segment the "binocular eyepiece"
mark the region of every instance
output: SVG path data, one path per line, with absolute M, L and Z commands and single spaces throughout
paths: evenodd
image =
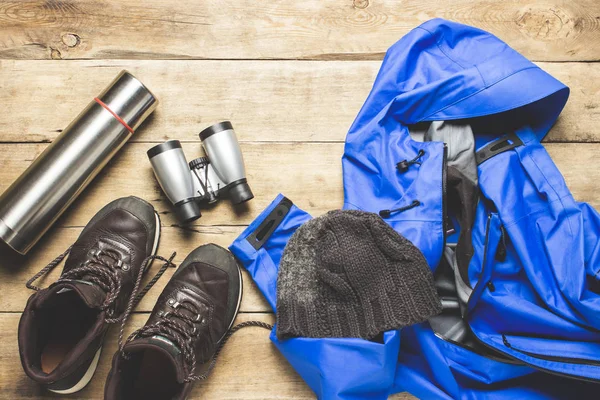
M 239 204 L 251 200 L 254 196 L 247 182 L 243 158 L 239 144 L 231 122 L 225 121 L 206 128 L 199 134 L 206 156 L 194 159 L 188 163 L 182 148 L 181 143 L 177 140 L 171 140 L 153 147 L 148 150 L 147 154 L 158 182 L 164 192 L 174 206 L 177 217 L 184 223 L 193 221 L 201 217 L 200 205 L 213 203 L 226 196 L 235 204 Z

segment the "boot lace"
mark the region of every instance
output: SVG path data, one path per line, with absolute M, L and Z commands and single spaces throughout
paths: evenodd
M 207 379 L 214 367 L 217 359 L 224 345 L 234 333 L 243 328 L 251 326 L 255 326 L 270 330 L 272 326 L 261 321 L 247 321 L 239 324 L 230 329 L 220 341 L 215 352 L 211 358 L 206 372 L 200 375 L 194 375 L 197 363 L 194 346 L 194 340 L 202 328 L 206 326 L 208 319 L 205 311 L 199 310 L 197 306 L 187 301 L 178 302 L 171 298 L 168 303 L 173 309 L 173 311 L 161 312 L 157 314 L 160 319 L 153 324 L 145 326 L 132 333 L 120 350 L 124 358 L 129 358 L 123 348 L 126 344 L 137 338 L 144 338 L 159 335 L 171 341 L 177 345 L 183 354 L 187 376 L 183 381 L 190 382 Z
M 120 256 L 117 252 L 109 250 L 96 250 L 91 257 L 82 264 L 62 274 L 55 284 L 77 280 L 83 280 L 95 284 L 107 293 L 106 297 L 100 309 L 106 312 L 109 317 L 105 319 L 106 323 L 115 323 L 126 320 L 133 309 L 159 279 L 169 267 L 175 267 L 172 261 L 176 254 L 174 252 L 168 260 L 156 254 L 145 258 L 137 275 L 134 288 L 130 296 L 126 310 L 121 317 L 112 318 L 115 310 L 114 306 L 122 287 L 122 276 L 117 269 L 127 270 L 131 267 L 123 264 Z M 71 246 L 25 283 L 27 288 L 37 291 L 42 289 L 32 284 L 36 280 L 52 271 L 71 252 Z M 160 260 L 165 262 L 157 273 L 141 292 L 139 289 L 142 278 L 150 262 Z

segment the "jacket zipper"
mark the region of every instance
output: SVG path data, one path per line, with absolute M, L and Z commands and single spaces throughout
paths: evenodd
M 435 336 L 442 340 L 469 351 L 492 360 L 508 364 L 515 364 L 520 365 L 520 362 L 512 357 L 506 358 L 487 353 L 482 352 L 472 347 L 456 341 L 444 337 L 435 332 L 434 331 Z M 444 144 L 444 157 L 443 180 L 443 210 L 444 222 L 446 215 L 445 199 L 446 195 L 446 168 L 447 146 Z M 489 232 L 491 221 L 491 215 L 489 215 L 486 227 L 485 247 L 487 250 Z M 444 249 L 446 245 L 446 236 L 444 233 Z M 493 352 L 502 355 L 504 354 L 492 349 Z M 466 326 L 470 331 L 471 330 L 467 321 Z M 487 253 L 484 249 L 484 254 L 488 254 Z M 485 347 L 489 349 L 489 346 Z
M 490 349 L 514 360 L 521 364 L 528 366 L 532 368 L 555 376 L 564 377 L 580 381 L 591 382 L 596 383 L 600 382 L 600 379 L 596 379 L 575 375 L 571 375 L 544 368 L 516 358 L 486 343 L 479 338 L 473 331 L 467 320 L 467 325 L 475 341 L 486 347 Z M 522 353 L 527 354 L 526 352 L 521 351 Z M 520 351 L 516 349 L 512 350 Z M 535 357 L 539 358 L 538 356 Z
M 447 194 L 447 156 L 448 148 L 446 143 L 444 143 L 443 152 L 442 180 L 442 221 L 443 241 L 443 245 L 442 249 L 445 250 L 446 246 L 446 239 L 447 234 L 446 233 L 447 211 L 446 207 L 447 199 L 446 200 Z
M 501 361 L 508 364 L 523 365 L 523 362 L 486 344 L 477 337 L 470 326 L 468 319 L 468 311 L 464 318 L 466 325 L 475 341 L 487 348 L 491 351 L 505 358 L 497 357 L 490 357 L 489 355 L 485 355 L 486 357 Z M 492 214 L 488 214 L 486 225 L 486 230 L 484 241 L 484 253 L 482 271 L 481 275 L 483 275 L 487 266 L 487 262 L 489 242 L 489 238 L 491 227 Z M 479 280 L 473 289 L 472 293 L 476 292 L 478 288 L 482 284 L 482 280 Z M 467 302 L 467 310 L 471 309 L 472 295 Z M 489 280 L 485 283 L 489 288 L 492 280 Z M 491 286 L 493 289 L 493 284 Z
M 447 158 L 448 148 L 446 143 L 444 143 L 443 154 L 442 177 L 442 213 L 443 233 L 443 250 L 446 246 L 446 231 L 447 209 Z M 507 358 L 507 359 L 495 356 L 488 353 L 484 353 L 462 343 L 444 337 L 434 332 L 435 336 L 442 340 L 479 355 L 496 361 L 511 364 L 518 364 L 514 358 Z M 489 215 L 486 231 L 486 247 L 487 245 L 487 237 L 489 233 L 489 227 L 491 219 Z M 497 354 L 502 354 L 498 352 L 494 350 Z M 467 328 L 470 329 L 467 322 Z
M 483 259 L 481 275 L 483 275 L 485 271 L 487 264 L 488 251 L 489 243 L 489 236 L 491 228 L 491 222 L 492 216 L 490 213 L 487 218 L 486 227 L 486 231 L 484 241 L 485 245 L 484 246 L 484 255 Z M 467 302 L 467 310 L 471 310 L 471 302 L 473 297 L 472 294 L 476 292 L 478 288 L 482 283 L 481 278 L 475 286 L 472 291 L 468 301 Z M 484 284 L 488 285 L 488 281 Z M 467 323 L 468 325 L 468 320 Z
M 596 366 L 600 366 L 600 361 L 596 361 L 580 358 L 575 358 L 556 356 L 552 356 L 535 353 L 513 347 L 509 342 L 505 335 L 502 335 L 503 344 L 507 347 L 515 351 L 519 352 L 528 356 L 548 361 L 562 362 L 564 363 L 586 365 Z
M 495 355 L 491 353 L 486 353 L 478 350 L 471 346 L 466 345 L 462 343 L 444 337 L 434 332 L 434 335 L 439 338 L 439 339 L 452 344 L 463 349 L 470 351 L 476 354 L 489 359 L 507 364 L 521 365 L 521 361 L 511 357 L 507 358 L 504 357 L 504 353 L 501 353 L 492 348 L 491 350 L 499 355 Z M 467 327 L 470 331 L 470 328 L 467 323 Z M 484 347 L 489 348 L 489 345 Z

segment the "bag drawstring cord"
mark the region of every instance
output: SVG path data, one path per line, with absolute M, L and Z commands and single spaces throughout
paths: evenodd
M 390 209 L 380 210 L 379 213 L 380 216 L 385 219 L 390 217 L 392 213 L 398 213 L 406 211 L 421 205 L 421 202 L 418 200 L 413 200 L 411 204 L 406 206 L 394 209 Z
M 403 173 L 407 172 L 410 166 L 414 164 L 416 164 L 421 165 L 421 161 L 418 160 L 425 155 L 425 151 L 421 149 L 418 153 L 416 157 L 410 160 L 404 160 L 397 163 L 396 166 L 397 170 L 401 173 Z

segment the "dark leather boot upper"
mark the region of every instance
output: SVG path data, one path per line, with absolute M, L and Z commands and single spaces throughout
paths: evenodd
M 45 289 L 40 290 L 29 298 L 19 324 L 18 340 L 22 364 L 27 375 L 51 390 L 68 390 L 77 385 L 88 371 L 95 355 L 99 352 L 109 321 L 116 320 L 121 316 L 132 293 L 134 282 L 145 258 L 151 255 L 157 245 L 159 228 L 153 207 L 148 203 L 133 196 L 113 201 L 96 214 L 84 229 L 71 250 L 59 280 Z
M 105 400 L 145 398 L 184 399 L 191 389 L 191 383 L 206 370 L 220 342 L 234 321 L 241 299 L 241 274 L 237 262 L 229 251 L 213 244 L 209 244 L 196 249 L 185 259 L 161 294 L 146 324 L 128 339 L 123 352 L 115 355 L 112 368 L 106 383 Z
M 112 202 L 95 215 L 85 228 L 71 250 L 63 271 L 63 276 L 75 268 L 86 264 L 107 266 L 107 271 L 111 271 L 117 276 L 121 286 L 113 303 L 109 305 L 107 300 L 107 311 L 113 318 L 121 316 L 128 301 L 141 265 L 145 258 L 153 254 L 158 240 L 157 233 L 159 229 L 154 209 L 150 204 L 136 197 L 126 197 Z M 83 274 L 88 279 L 91 274 Z M 107 292 L 106 287 L 102 292 Z

